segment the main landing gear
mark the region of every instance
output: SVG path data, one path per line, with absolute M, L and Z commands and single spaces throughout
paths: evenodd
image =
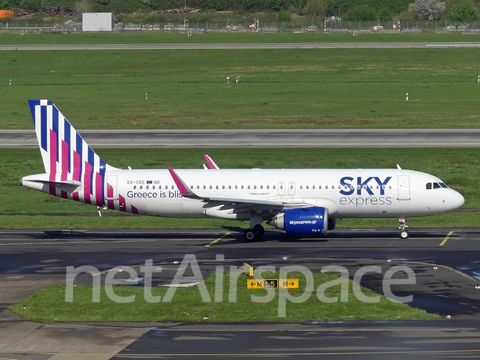
M 264 228 L 262 225 L 258 224 L 253 227 L 253 229 L 246 229 L 243 235 L 245 241 L 248 242 L 254 242 L 259 241 L 264 234 Z
M 403 218 L 399 218 L 398 223 L 399 221 L 399 228 L 400 232 L 399 235 L 401 239 L 406 239 L 409 237 L 409 233 L 406 229 L 408 228 L 408 224 L 407 226 L 406 222 L 405 218 L 401 217 Z
M 252 211 L 250 218 L 250 224 L 249 229 L 245 230 L 244 234 L 243 235 L 245 241 L 248 242 L 254 242 L 259 241 L 264 234 L 264 227 L 261 225 L 263 221 L 263 217 L 262 217 L 258 214 L 256 212 Z

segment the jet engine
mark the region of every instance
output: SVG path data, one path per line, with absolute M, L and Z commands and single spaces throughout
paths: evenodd
M 321 207 L 308 207 L 306 208 L 301 208 L 287 209 L 275 216 L 269 223 L 271 225 L 278 229 L 285 230 L 287 234 L 294 236 L 316 237 L 326 235 L 333 222 L 329 222 L 328 213 L 328 209 Z

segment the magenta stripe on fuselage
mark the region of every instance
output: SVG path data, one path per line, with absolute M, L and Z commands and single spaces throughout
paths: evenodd
M 58 147 L 57 138 L 57 134 L 52 130 L 50 130 L 50 172 L 49 179 L 52 183 L 56 181 L 56 170 L 57 150 L 57 145 Z M 54 185 L 50 185 L 49 188 L 49 193 L 52 195 L 56 195 L 56 189 Z
M 91 197 L 90 193 L 92 184 L 91 185 L 91 181 L 92 165 L 87 162 L 84 163 L 85 167 L 84 185 L 83 190 L 84 188 L 84 202 L 90 204 L 91 202 Z
M 69 153 L 68 144 L 64 141 L 62 139 L 62 168 L 61 181 L 63 181 L 67 180 L 69 170 L 68 166 L 69 162 Z
M 103 198 L 102 194 L 103 186 L 103 180 L 102 176 L 98 173 L 96 173 L 96 178 L 95 187 L 96 193 L 95 191 L 96 199 L 96 205 L 99 206 L 103 206 Z

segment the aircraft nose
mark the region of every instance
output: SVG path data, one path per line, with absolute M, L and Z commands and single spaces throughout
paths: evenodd
M 457 209 L 463 206 L 465 201 L 464 197 L 459 193 L 457 191 L 453 191 L 451 197 L 451 203 L 453 208 L 456 209 Z

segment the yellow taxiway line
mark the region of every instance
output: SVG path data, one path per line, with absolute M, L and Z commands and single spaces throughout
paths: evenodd
M 449 239 L 452 235 L 453 235 L 454 231 L 450 231 L 445 238 L 440 244 L 439 246 L 444 246 L 444 245 Z
M 207 248 L 217 243 L 221 240 L 227 236 L 231 234 L 231 232 L 227 231 L 229 232 L 227 232 L 223 235 L 221 237 L 217 238 L 214 240 L 209 244 L 205 245 L 206 248 L 207 246 Z

